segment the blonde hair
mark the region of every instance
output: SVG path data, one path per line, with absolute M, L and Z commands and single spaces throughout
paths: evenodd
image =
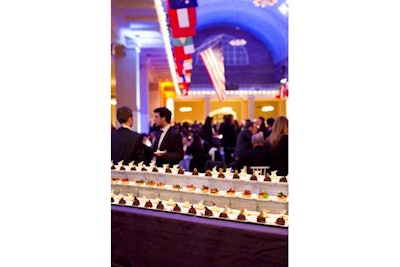
M 280 139 L 283 134 L 288 134 L 288 121 L 287 117 L 283 116 L 279 116 L 275 121 L 272 127 L 271 133 L 267 139 L 265 140 L 271 144 L 271 148 L 273 151 L 276 147 Z

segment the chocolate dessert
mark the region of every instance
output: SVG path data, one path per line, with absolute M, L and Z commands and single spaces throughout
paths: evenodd
M 147 168 L 143 167 L 142 166 L 141 171 L 147 171 Z
M 165 170 L 165 173 L 172 173 L 172 171 L 168 166 Z
M 149 200 L 145 203 L 145 207 L 153 207 L 153 205 L 151 201 Z
M 240 214 L 237 216 L 237 220 L 241 221 L 245 221 L 246 219 L 245 215 L 244 214 Z
M 116 169 L 115 165 L 112 165 L 111 168 L 112 170 Z
M 139 199 L 138 201 L 137 197 L 134 197 L 134 199 L 132 205 L 135 206 L 139 206 L 140 204 Z
M 113 203 L 115 201 L 113 197 L 111 197 L 111 203 Z
M 210 170 L 206 170 L 205 175 L 206 176 L 212 176 L 212 174 Z
M 157 209 L 162 210 L 164 209 L 164 204 L 163 206 L 162 201 L 159 201 L 159 202 L 156 207 Z
M 125 202 L 124 198 L 122 198 L 119 200 L 119 204 L 126 204 L 126 200 Z
M 223 212 L 221 212 L 219 216 L 221 218 L 228 218 L 228 217 L 227 213 Z
M 235 171 L 233 175 L 233 179 L 240 179 L 238 174 L 238 170 L 235 170 Z
M 184 174 L 184 169 L 183 168 L 179 168 L 178 173 L 179 174 Z
M 285 176 L 281 178 L 280 178 L 279 182 L 287 182 L 287 178 Z
M 152 172 L 158 172 L 158 171 L 157 167 L 153 167 Z
M 258 221 L 256 222 L 261 222 L 265 223 L 265 221 L 266 221 L 264 217 L 260 214 L 261 215 L 258 215 L 256 220 Z
M 272 181 L 271 178 L 267 172 L 265 175 L 264 181 Z
M 181 209 L 177 203 L 176 204 L 173 209 L 173 211 L 178 212 L 182 211 L 181 210 Z
M 276 219 L 276 224 L 281 225 L 285 225 L 285 221 L 283 217 L 280 217 Z
M 257 181 L 258 180 L 256 175 L 253 174 L 250 178 L 250 180 Z
M 194 171 L 193 169 L 192 175 L 199 175 L 199 173 L 196 167 L 195 169 L 194 167 Z
M 136 167 L 134 166 L 132 166 L 131 169 L 131 171 L 136 171 Z
M 188 211 L 189 214 L 196 214 L 196 210 L 193 206 L 192 204 L 190 208 Z
M 219 173 L 218 176 L 218 178 L 225 178 L 225 175 L 223 173 Z
M 205 208 L 205 216 L 213 216 L 213 212 L 209 209 L 206 207 Z
M 120 168 L 120 170 L 125 170 L 125 167 L 122 165 Z

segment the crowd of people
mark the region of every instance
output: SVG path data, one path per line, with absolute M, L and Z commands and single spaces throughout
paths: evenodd
M 137 163 L 143 161 L 147 166 L 153 159 L 158 167 L 178 165 L 187 171 L 192 172 L 195 168 L 200 172 L 204 172 L 214 166 L 218 166 L 240 171 L 243 167 L 247 167 L 247 173 L 252 174 L 251 166 L 269 166 L 268 172 L 277 171 L 277 176 L 288 176 L 288 119 L 284 116 L 266 119 L 260 115 L 255 121 L 248 119 L 240 123 L 230 114 L 225 115 L 222 123 L 214 123 L 213 117 L 207 116 L 203 122 L 183 123 L 176 122 L 171 124 L 172 113 L 167 107 L 159 107 L 153 110 L 153 122 L 148 133 L 138 133 L 131 130 L 133 118 L 132 111 L 129 107 L 124 106 L 117 109 L 117 119 L 121 126 L 117 129 L 112 129 L 111 140 L 111 160 L 115 163 L 122 161 L 125 166 L 133 161 Z

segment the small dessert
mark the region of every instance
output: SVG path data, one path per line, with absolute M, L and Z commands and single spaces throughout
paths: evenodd
M 164 209 L 164 204 L 163 206 L 162 201 L 159 201 L 156 207 L 157 209 L 162 210 Z
M 226 195 L 229 196 L 234 196 L 236 192 L 233 188 L 229 188 L 231 189 L 227 190 Z
M 256 217 L 257 222 L 260 222 L 265 223 L 266 221 L 266 220 L 263 215 L 263 212 L 259 212 L 261 213 L 257 216 L 257 219 Z
M 145 207 L 153 207 L 153 205 L 151 201 L 149 200 L 145 203 Z
M 190 203 L 187 201 L 185 201 L 182 206 L 185 208 L 189 208 L 190 207 Z
M 132 166 L 130 170 L 132 171 L 136 171 L 136 167 L 134 166 Z
M 279 181 L 280 182 L 287 182 L 287 180 L 286 176 L 282 177 L 281 177 Z
M 265 191 L 264 192 L 260 192 L 258 195 L 258 198 L 261 199 L 268 199 L 269 195 L 269 193 Z
M 228 216 L 226 212 L 224 211 L 223 211 L 219 214 L 219 218 L 228 218 Z
M 112 184 L 117 184 L 119 180 L 118 178 L 112 178 L 111 181 Z
M 154 168 L 153 166 L 152 172 L 158 172 L 158 170 L 156 166 Z
M 188 211 L 189 214 L 196 214 L 197 213 L 195 208 L 194 208 L 192 204 L 190 208 Z
M 212 176 L 211 170 L 208 169 L 207 171 L 206 169 L 205 176 L 210 177 Z
M 270 176 L 268 172 L 266 172 L 265 175 L 264 181 L 268 181 L 271 182 L 272 181 Z
M 202 193 L 208 193 L 209 191 L 209 187 L 204 185 L 203 185 L 201 189 Z
M 135 183 L 138 185 L 143 185 L 145 183 L 143 179 L 139 180 L 138 179 Z
M 193 191 L 197 188 L 192 184 L 189 184 L 188 186 L 187 184 L 187 190 L 189 191 Z
M 252 194 L 251 191 L 247 190 L 245 190 L 244 192 L 243 190 L 242 196 L 248 198 L 250 198 Z
M 172 173 L 172 169 L 171 171 L 170 167 L 168 167 L 165 169 L 165 173 Z
M 225 178 L 225 176 L 223 172 L 223 168 L 219 168 L 219 171 L 218 178 Z
M 232 178 L 235 179 L 240 179 L 238 172 L 238 170 L 235 170 Z
M 245 221 L 246 220 L 246 216 L 244 214 L 244 209 L 242 209 L 240 213 L 239 215 L 238 213 L 237 220 L 241 221 Z
M 126 185 L 129 184 L 129 179 L 127 178 L 122 178 L 121 180 L 122 184 Z
M 173 187 L 173 189 L 178 190 L 182 189 L 182 186 L 178 184 L 174 184 Z
M 115 201 L 113 197 L 111 197 L 111 203 L 115 203 L 113 202 Z
M 158 188 L 164 188 L 165 184 L 161 182 L 157 182 L 156 185 Z
M 198 168 L 194 168 L 192 174 L 193 175 L 199 175 L 199 173 L 197 169 Z
M 250 178 L 250 180 L 255 181 L 257 181 L 258 180 L 256 175 L 254 173 Z
M 139 199 L 138 201 L 137 197 L 134 197 L 134 199 L 132 205 L 135 206 L 139 206 L 140 204 Z
M 126 202 L 124 198 L 122 198 L 119 200 L 119 204 L 126 204 Z
M 181 209 L 177 203 L 176 203 L 173 209 L 173 211 L 177 212 L 181 212 Z
M 147 181 L 146 185 L 152 187 L 153 187 L 157 184 L 152 180 L 148 181 Z
M 275 222 L 276 224 L 281 225 L 285 225 L 285 218 L 284 220 L 283 216 L 279 217 L 278 217 Z
M 178 172 L 176 173 L 180 174 L 184 174 L 185 172 L 183 168 L 179 168 Z
M 219 189 L 217 188 L 213 188 L 210 190 L 210 194 L 218 194 L 219 193 Z
M 278 191 L 277 196 L 280 200 L 286 200 L 287 198 L 287 197 L 283 192 L 279 192 Z
M 120 170 L 125 170 L 125 167 L 122 165 L 121 164 Z
M 111 167 L 112 170 L 115 170 L 116 168 L 114 164 L 112 164 Z
M 147 168 L 146 167 L 142 167 L 141 170 L 142 171 L 147 171 Z
M 213 216 L 213 212 L 209 209 L 206 207 L 205 208 L 205 216 Z

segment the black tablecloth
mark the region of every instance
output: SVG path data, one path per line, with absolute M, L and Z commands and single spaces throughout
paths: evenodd
M 114 266 L 150 267 L 159 266 L 171 266 L 175 267 L 184 266 L 227 266 L 231 267 L 254 266 L 264 266 L 279 267 L 288 266 L 288 229 L 284 228 L 206 218 L 195 216 L 143 209 L 111 205 L 111 259 Z

